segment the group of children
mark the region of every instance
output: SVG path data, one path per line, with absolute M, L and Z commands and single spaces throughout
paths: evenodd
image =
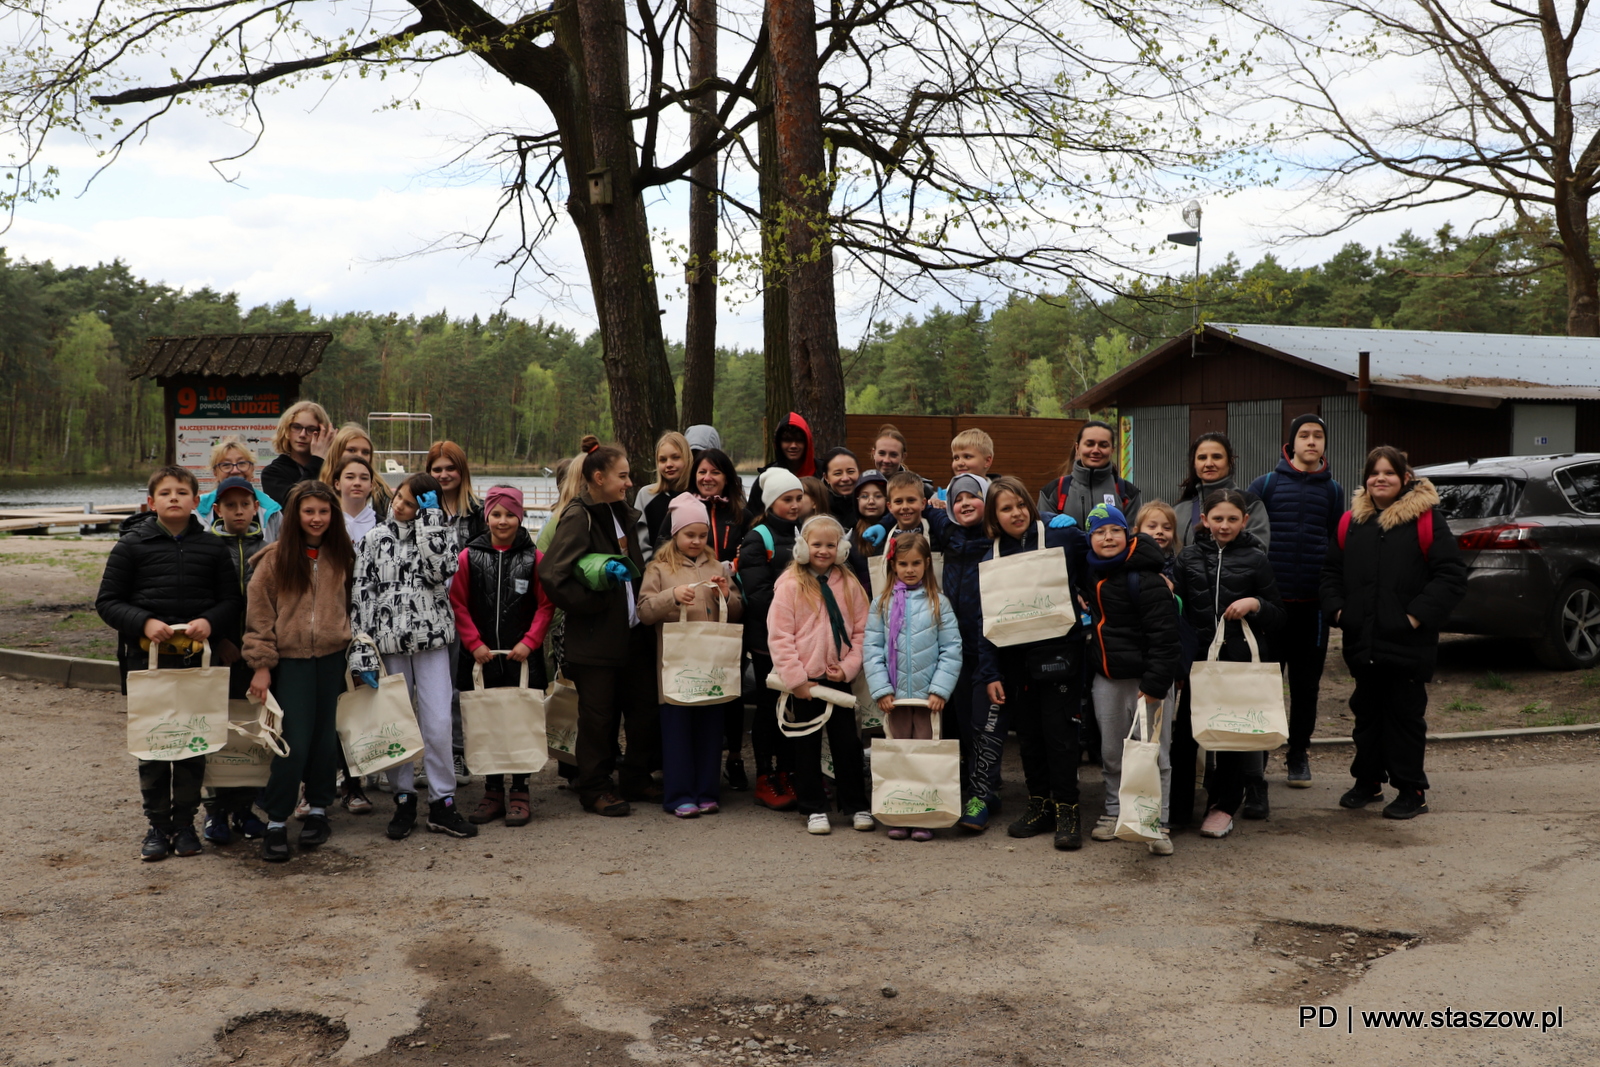
M 809 426 L 794 414 L 775 430 L 776 462 L 759 474 L 749 497 L 712 427 L 666 434 L 657 445 L 656 480 L 627 505 L 632 479 L 625 454 L 592 439 L 561 473 L 561 499 L 537 544 L 524 527 L 522 491 L 497 485 L 477 500 L 463 453 L 445 441 L 391 494 L 371 467 L 371 443 L 356 426 L 333 440 L 320 478 L 295 482 L 268 532 L 249 478 L 224 477 L 202 522 L 194 476 L 165 467 L 149 479 L 150 512 L 133 518 L 111 554 L 97 607 L 122 636 L 119 658 L 132 670 L 156 641 L 165 665 L 191 665 L 208 634 L 236 669 L 236 694 L 273 692 L 284 709 L 288 757 L 277 757 L 262 795 L 237 790 L 212 798 L 205 837 L 262 836 L 265 860 L 289 858 L 288 821 L 300 803 L 302 849 L 326 842 L 339 777 L 351 812 L 371 811 L 359 778 L 348 775 L 335 731 L 336 700 L 350 683 L 377 686 L 380 671 L 406 677 L 424 744 L 429 830 L 467 837 L 489 820 L 524 826 L 531 816 L 527 774 L 489 778 L 470 820 L 457 812 L 452 699 L 481 669 L 485 686 L 518 685 L 524 661 L 537 688 L 547 685 L 545 650 L 579 692 L 579 735 L 565 775 L 587 811 L 616 817 L 643 799 L 684 820 L 718 812 L 723 785 L 746 790 L 744 699 L 706 707 L 671 704 L 662 692 L 662 626 L 684 618 L 742 623 L 743 652 L 756 684 L 751 735 L 754 799 L 775 811 L 799 811 L 810 834 L 829 834 L 835 806 L 858 831 L 874 831 L 856 715 L 831 711 L 816 690 L 854 690 L 894 737 L 960 739 L 963 831 L 980 834 L 1000 811 L 1000 762 L 1007 732 L 1017 733 L 1028 804 L 1007 829 L 1017 839 L 1052 833 L 1057 849 L 1083 847 L 1077 768 L 1091 733 L 1103 738 L 1104 807 L 1087 836 L 1111 841 L 1117 825 L 1120 747 L 1136 715 L 1161 716 L 1162 834 L 1149 851 L 1172 854 L 1173 751 L 1180 768 L 1176 822 L 1188 821 L 1194 760 L 1184 677 L 1220 633 L 1220 659 L 1245 659 L 1283 626 L 1286 610 L 1253 518 L 1257 500 L 1200 463 L 1180 509 L 1141 496 L 1111 465 L 1112 427 L 1092 421 L 1080 431 L 1072 469 L 1034 498 L 1015 477 L 990 477 L 995 451 L 987 433 L 968 429 L 951 442 L 953 479 L 941 490 L 904 467 L 905 439 L 886 426 L 868 469 L 842 447 L 815 458 Z M 1063 553 L 1080 623 L 1059 636 L 1001 647 L 984 637 L 983 562 L 1028 552 Z M 149 823 L 143 858 L 196 854 L 202 759 L 140 764 Z M 1218 752 L 1210 758 L 1202 836 L 1226 837 L 1259 774 L 1259 754 Z M 391 771 L 395 811 L 387 835 L 404 839 L 421 816 L 413 766 Z M 832 800 L 820 764 L 824 735 L 833 758 Z M 930 831 L 890 829 L 890 837 L 930 840 Z

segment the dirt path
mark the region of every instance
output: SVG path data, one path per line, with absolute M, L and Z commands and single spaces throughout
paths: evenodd
M 1294 793 L 1274 785 L 1274 816 L 1218 843 L 1180 834 L 1170 859 L 1118 842 L 1057 854 L 1046 840 L 941 837 L 926 846 L 838 829 L 830 838 L 808 837 L 796 817 L 769 814 L 739 796 L 722 815 L 684 823 L 653 810 L 615 821 L 582 814 L 548 771 L 534 780 L 535 822 L 522 830 L 493 826 L 471 842 L 420 833 L 400 844 L 384 839 L 387 797 L 372 818 L 336 814 L 333 842 L 280 867 L 261 864 L 247 844 L 153 865 L 134 861 L 142 820 L 117 697 L 0 680 L 0 756 L 25 785 L 0 819 L 0 1065 L 368 1064 L 755 1064 L 1262 1065 L 1347 1063 L 1588 1065 L 1600 1061 L 1596 773 L 1600 744 L 1593 736 L 1435 748 L 1433 814 L 1405 824 L 1336 809 L 1344 751 L 1314 752 L 1315 788 Z M 1561 1030 L 1436 1030 L 1344 1032 L 1344 1005 L 1362 1009 L 1563 1009 Z M 1336 1006 L 1341 1026 L 1327 1031 L 1299 1027 L 1299 1004 Z M 1086 802 L 1098 810 L 1099 772 L 1084 768 Z M 1020 807 L 1015 764 L 1008 768 L 1008 808 Z

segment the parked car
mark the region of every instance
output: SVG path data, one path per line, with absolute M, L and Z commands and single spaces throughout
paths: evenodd
M 1551 668 L 1567 670 L 1590 668 L 1600 662 L 1600 454 L 1555 455 L 1480 459 L 1418 468 L 1417 475 L 1429 477 L 1441 495 L 1440 513 L 1447 519 L 1469 569 L 1468 592 L 1445 627 L 1449 631 L 1529 640 L 1540 661 Z

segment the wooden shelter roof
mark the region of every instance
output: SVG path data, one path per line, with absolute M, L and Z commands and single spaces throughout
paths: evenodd
M 148 338 L 140 352 L 130 361 L 129 379 L 182 377 L 247 377 L 275 375 L 305 377 L 317 368 L 333 335 L 328 332 L 290 332 L 214 335 L 160 336 Z

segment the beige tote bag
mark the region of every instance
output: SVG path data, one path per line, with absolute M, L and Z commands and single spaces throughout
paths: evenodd
M 742 625 L 728 622 L 728 600 L 719 594 L 719 617 L 717 621 L 688 619 L 689 605 L 679 603 L 679 621 L 663 623 L 660 629 L 660 664 L 657 693 L 661 702 L 681 706 L 720 705 L 741 696 Z M 715 584 L 707 582 L 702 585 L 716 590 Z
M 1119 813 L 1115 833 L 1117 838 L 1130 841 L 1151 841 L 1161 839 L 1160 817 L 1162 802 L 1162 793 L 1159 763 L 1163 725 L 1163 705 L 1139 700 L 1137 704 L 1128 736 L 1123 740 L 1122 770 L 1118 793 Z M 1148 710 L 1150 726 L 1146 725 Z
M 983 635 L 998 647 L 1006 647 L 1062 637 L 1078 624 L 1078 612 L 1074 604 L 1065 552 L 1059 548 L 1045 548 L 1045 526 L 1042 521 L 1037 524 L 1039 549 L 983 560 L 979 565 L 980 596 L 983 615 Z
M 158 669 L 159 644 L 151 642 L 147 671 L 129 671 L 126 680 L 128 717 L 127 736 L 128 753 L 140 759 L 171 761 L 206 755 L 226 747 L 229 734 L 228 666 L 213 667 L 210 642 L 203 642 L 201 667 Z M 186 624 L 171 627 L 176 632 L 186 631 Z
M 1191 724 L 1195 740 L 1208 751 L 1270 751 L 1287 742 L 1288 730 L 1280 665 L 1260 662 L 1258 643 L 1248 620 L 1243 620 L 1244 634 L 1251 653 L 1251 662 L 1225 662 L 1217 660 L 1225 637 L 1225 622 L 1220 620 L 1206 660 L 1195 662 L 1191 669 Z
M 290 751 L 282 738 L 283 711 L 269 690 L 265 704 L 258 702 L 253 697 L 229 702 L 229 741 L 223 748 L 207 755 L 203 785 L 210 788 L 263 787 L 268 783 L 273 756 L 288 756 Z
M 459 693 L 464 739 L 464 757 L 473 774 L 530 774 L 539 772 L 548 760 L 545 718 L 546 695 L 543 691 L 529 688 L 529 663 L 525 660 L 521 663 L 520 682 L 516 687 L 484 688 L 482 664 L 473 664 L 474 689 Z M 497 656 L 507 655 L 506 650 L 491 653 Z
M 347 692 L 337 697 L 336 728 L 350 775 L 357 777 L 385 770 L 413 760 L 422 752 L 423 743 L 405 678 L 400 674 L 388 674 L 378 654 L 379 687 L 375 689 L 359 683 L 346 670 Z M 355 638 L 377 649 L 370 636 L 363 634 Z
M 576 764 L 575 750 L 578 732 L 579 710 L 578 692 L 574 683 L 564 678 L 558 671 L 554 680 L 545 691 L 545 726 L 549 758 L 571 764 Z
M 811 699 L 823 702 L 824 706 L 820 715 L 813 719 L 798 722 L 788 719 L 787 714 L 789 698 L 793 694 L 783 683 L 779 675 L 774 671 L 766 678 L 766 686 L 780 693 L 775 709 L 780 733 L 786 737 L 802 737 L 821 730 L 829 720 L 835 707 L 853 710 L 856 706 L 856 696 L 852 693 L 814 684 L 811 689 Z
M 942 739 L 942 716 L 936 712 L 932 715 L 934 739 L 904 739 L 892 737 L 887 716 L 884 722 L 886 737 L 871 742 L 871 814 L 887 826 L 928 829 L 945 828 L 955 824 L 960 815 L 960 752 L 958 739 Z M 927 707 L 926 700 L 897 700 L 897 707 Z

